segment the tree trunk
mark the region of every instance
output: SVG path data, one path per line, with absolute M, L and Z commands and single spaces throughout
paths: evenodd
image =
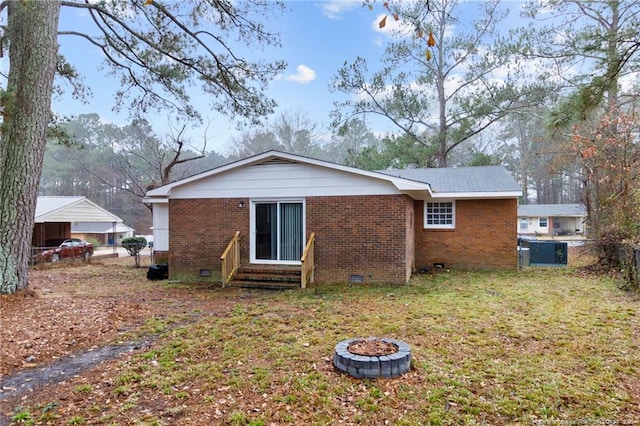
M 448 155 L 450 147 L 448 138 L 449 126 L 447 122 L 450 117 L 447 116 L 447 104 L 448 102 L 445 91 L 445 87 L 447 80 L 442 68 L 445 60 L 443 44 L 441 42 L 437 50 L 439 67 L 437 67 L 436 88 L 438 97 L 439 117 L 439 124 L 437 138 L 437 148 L 436 155 L 437 167 L 446 168 L 448 165 Z M 438 12 L 440 24 L 438 29 L 439 33 L 439 40 L 444 40 L 448 12 L 447 7 L 444 7 Z
M 51 113 L 51 98 L 57 58 L 57 33 L 60 8 L 60 0 L 41 1 L 9 1 L 7 5 L 7 36 L 10 42 L 9 55 L 10 66 L 7 84 L 7 91 L 2 103 L 3 111 L 2 133 L 0 143 L 0 249 L 0 292 L 9 293 L 28 287 L 28 265 L 31 253 L 31 245 L 38 188 L 46 141 L 47 129 Z

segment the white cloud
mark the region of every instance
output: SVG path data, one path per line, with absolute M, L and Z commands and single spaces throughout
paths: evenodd
M 321 8 L 322 6 L 322 14 L 330 19 L 337 20 L 342 19 L 342 15 L 346 12 L 353 9 L 357 7 L 362 7 L 362 0 L 333 0 L 331 1 L 323 2 Z
M 296 71 L 297 69 L 297 74 L 292 74 L 286 77 L 286 80 L 293 81 L 301 84 L 305 84 L 315 80 L 316 76 L 316 72 L 308 66 L 302 64 L 297 66 Z

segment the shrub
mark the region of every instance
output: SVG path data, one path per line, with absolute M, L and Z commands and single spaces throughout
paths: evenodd
M 132 257 L 139 254 L 140 250 L 144 249 L 147 245 L 147 241 L 145 237 L 128 237 L 123 239 L 121 244 L 127 251 Z

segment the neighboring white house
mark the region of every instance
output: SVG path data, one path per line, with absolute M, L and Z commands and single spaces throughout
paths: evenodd
M 585 225 L 587 217 L 587 212 L 585 207 L 581 204 L 532 204 L 530 205 L 518 205 L 518 234 L 555 237 L 560 236 L 583 236 L 587 233 Z
M 123 238 L 134 237 L 134 229 L 121 222 L 115 223 L 115 228 L 113 223 L 97 222 L 73 222 L 71 225 L 71 236 L 77 238 L 86 239 L 94 239 L 103 244 L 113 245 L 114 244 L 121 244 Z
M 38 196 L 37 200 L 32 241 L 32 247 L 43 247 L 48 239 L 71 238 L 72 226 L 81 223 L 100 223 L 104 226 L 115 230 L 118 224 L 122 224 L 122 219 L 83 196 Z

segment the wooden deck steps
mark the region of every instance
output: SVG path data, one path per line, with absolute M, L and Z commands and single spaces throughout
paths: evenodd
M 273 265 L 257 265 L 241 265 L 233 278 L 227 285 L 233 287 L 273 289 L 285 289 L 300 288 L 301 284 L 301 270 L 300 266 Z

